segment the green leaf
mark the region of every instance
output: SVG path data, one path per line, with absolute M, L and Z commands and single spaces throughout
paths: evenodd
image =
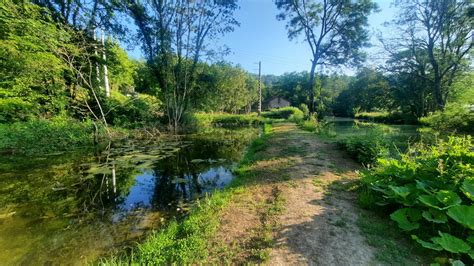
M 474 205 L 469 206 L 463 205 L 459 205 L 461 206 L 455 206 L 448 209 L 447 214 L 450 217 L 457 222 L 468 228 L 472 230 L 474 230 Z
M 430 209 L 426 211 L 423 211 L 422 216 L 428 221 L 435 223 L 446 223 L 448 219 L 447 220 L 447 216 L 442 212 L 434 209 Z
M 472 200 L 474 200 L 474 180 L 470 179 L 465 179 L 467 180 L 464 180 L 463 184 L 461 188 L 461 189 L 466 196 L 467 197 Z
M 466 240 L 469 242 L 474 244 L 474 235 L 470 235 L 472 236 L 469 236 Z
M 472 250 L 468 251 L 468 256 L 469 254 L 470 258 L 474 260 L 474 249 L 470 249 Z
M 418 197 L 418 200 L 425 205 L 439 210 L 444 210 L 453 206 L 459 205 L 462 201 L 460 197 L 455 193 L 451 191 L 442 190 L 437 192 L 433 195 L 422 195 Z
M 389 188 L 397 195 L 403 198 L 404 200 L 410 193 L 410 189 L 408 187 L 402 186 L 391 186 L 390 184 Z
M 422 195 L 418 197 L 418 200 L 425 205 L 429 207 L 434 208 L 440 210 L 442 210 L 442 207 L 440 206 L 440 202 L 437 200 L 435 196 L 429 195 Z
M 451 234 L 439 232 L 440 237 L 436 237 L 432 238 L 433 242 L 439 245 L 444 249 L 452 253 L 467 253 L 471 248 L 469 245 L 462 240 L 456 237 L 451 235 Z
M 404 230 L 406 231 L 410 231 L 419 228 L 420 224 L 416 222 L 421 219 L 421 215 L 419 210 L 410 208 L 403 208 L 396 211 L 390 215 L 391 219 L 397 222 L 399 227 Z
M 422 246 L 426 248 L 438 251 L 440 251 L 444 249 L 438 244 L 424 241 L 420 239 L 415 235 L 412 235 L 411 237 Z
M 444 209 L 461 204 L 462 201 L 460 197 L 454 192 L 445 190 L 442 190 L 436 193 L 436 197 L 439 202 L 443 203 L 444 206 L 447 206 Z
M 451 265 L 454 266 L 465 266 L 465 265 L 462 261 L 458 260 L 455 260 L 451 262 Z

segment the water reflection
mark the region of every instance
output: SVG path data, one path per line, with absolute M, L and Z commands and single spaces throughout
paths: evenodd
M 231 181 L 233 177 L 231 170 L 250 140 L 257 134 L 258 129 L 243 129 L 241 130 L 219 130 L 205 134 L 145 143 L 128 142 L 110 144 L 104 151 L 93 154 L 73 154 L 31 159 L 13 158 L 1 158 L 0 164 L 0 261 L 5 264 L 84 263 L 91 260 L 113 248 L 137 241 L 150 229 L 158 227 L 172 217 L 183 213 L 196 198 L 223 187 Z

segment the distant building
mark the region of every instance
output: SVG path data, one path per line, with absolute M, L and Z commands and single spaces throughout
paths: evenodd
M 287 100 L 281 97 L 273 97 L 266 101 L 264 105 L 265 109 L 269 110 L 270 109 L 286 107 L 290 106 L 290 102 Z

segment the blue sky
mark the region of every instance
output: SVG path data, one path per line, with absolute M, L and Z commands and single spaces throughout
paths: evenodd
M 219 40 L 220 45 L 227 45 L 230 49 L 232 53 L 224 57 L 225 60 L 240 65 L 246 70 L 253 73 L 258 73 L 258 61 L 262 61 L 262 74 L 274 74 L 278 75 L 287 72 L 309 70 L 311 54 L 308 45 L 301 39 L 292 41 L 288 40 L 284 21 L 278 21 L 276 18 L 278 11 L 272 0 L 241 0 L 240 3 L 241 8 L 236 11 L 235 15 L 241 26 L 235 29 L 235 31 L 226 35 Z M 370 16 L 369 19 L 371 33 L 373 34 L 372 43 L 377 44 L 376 31 L 384 31 L 382 24 L 386 21 L 393 19 L 396 12 L 396 8 L 390 7 L 392 0 L 380 0 L 375 2 L 377 2 L 381 11 Z M 377 47 L 368 49 L 369 56 L 374 55 L 377 51 Z M 137 50 L 130 52 L 133 57 L 139 57 L 140 53 Z M 341 69 L 344 73 L 352 74 L 354 71 L 350 69 Z M 376 62 L 373 60 L 369 60 L 369 64 Z

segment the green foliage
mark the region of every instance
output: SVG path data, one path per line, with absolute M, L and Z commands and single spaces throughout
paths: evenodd
M 471 110 L 473 105 L 457 103 L 447 105 L 444 111 L 437 111 L 426 117 L 421 118 L 420 122 L 431 127 L 444 131 L 454 131 L 468 133 L 474 133 L 474 110 Z
M 58 113 L 65 108 L 68 102 L 66 96 L 65 81 L 62 77 L 66 67 L 57 54 L 57 49 L 60 40 L 65 40 L 69 38 L 68 33 L 53 23 L 47 12 L 35 5 L 24 2 L 17 4 L 10 0 L 5 0 L 0 6 L 0 123 L 23 121 L 40 116 L 47 117 Z
M 63 151 L 86 145 L 92 145 L 93 141 L 94 127 L 91 121 L 81 122 L 65 117 L 56 117 L 50 120 L 33 120 L 26 122 L 18 122 L 10 124 L 0 124 L 0 151 L 28 154 L 37 153 L 44 153 L 56 151 Z
M 377 109 L 385 109 L 390 101 L 389 93 L 390 91 L 388 80 L 382 73 L 368 68 L 363 68 L 349 84 L 347 89 L 340 93 L 333 104 L 333 112 L 338 116 L 352 117 L 355 115 L 352 111 L 356 108 L 362 111 L 371 112 Z
M 106 119 L 115 126 L 130 128 L 134 128 L 142 126 L 156 125 L 161 115 L 162 103 L 156 97 L 145 94 L 134 94 L 130 96 L 126 96 L 116 91 L 112 91 L 111 96 L 106 102 L 107 110 Z
M 285 107 L 277 109 L 273 109 L 267 112 L 262 113 L 262 116 L 266 118 L 275 119 L 286 119 L 297 123 L 303 120 L 304 118 L 304 112 L 299 109 L 295 107 Z
M 474 246 L 470 239 L 474 232 L 474 209 L 472 196 L 474 179 L 474 146 L 470 137 L 451 137 L 446 141 L 440 140 L 432 146 L 420 144 L 411 148 L 398 159 L 380 159 L 377 167 L 362 172 L 362 182 L 365 186 L 363 197 L 366 205 L 376 208 L 376 206 L 384 206 L 384 210 L 392 210 L 391 218 L 396 222 L 400 228 L 411 233 L 412 238 L 422 246 L 440 252 L 440 256 L 448 256 L 472 263 L 472 257 Z
M 398 112 L 358 112 L 354 114 L 355 119 L 360 119 L 367 120 L 371 122 L 390 124 L 417 124 L 417 120 L 411 116 Z
M 221 113 L 196 113 L 189 117 L 185 121 L 185 127 L 196 130 L 203 130 L 210 127 L 232 127 L 259 126 L 262 122 L 261 117 L 258 117 L 256 113 L 253 113 L 245 115 L 240 115 Z
M 242 110 L 250 111 L 251 107 L 258 99 L 258 80 L 240 67 L 224 62 L 210 65 L 201 63 L 199 69 L 197 84 L 191 98 L 192 105 L 196 110 L 208 112 L 225 112 L 236 113 Z
M 366 134 L 358 135 L 349 137 L 338 142 L 341 147 L 347 150 L 350 155 L 357 159 L 357 161 L 365 165 L 372 165 L 376 164 L 379 158 L 383 158 L 389 155 L 389 144 L 386 138 L 381 131 L 377 128 L 372 128 L 367 131 Z

